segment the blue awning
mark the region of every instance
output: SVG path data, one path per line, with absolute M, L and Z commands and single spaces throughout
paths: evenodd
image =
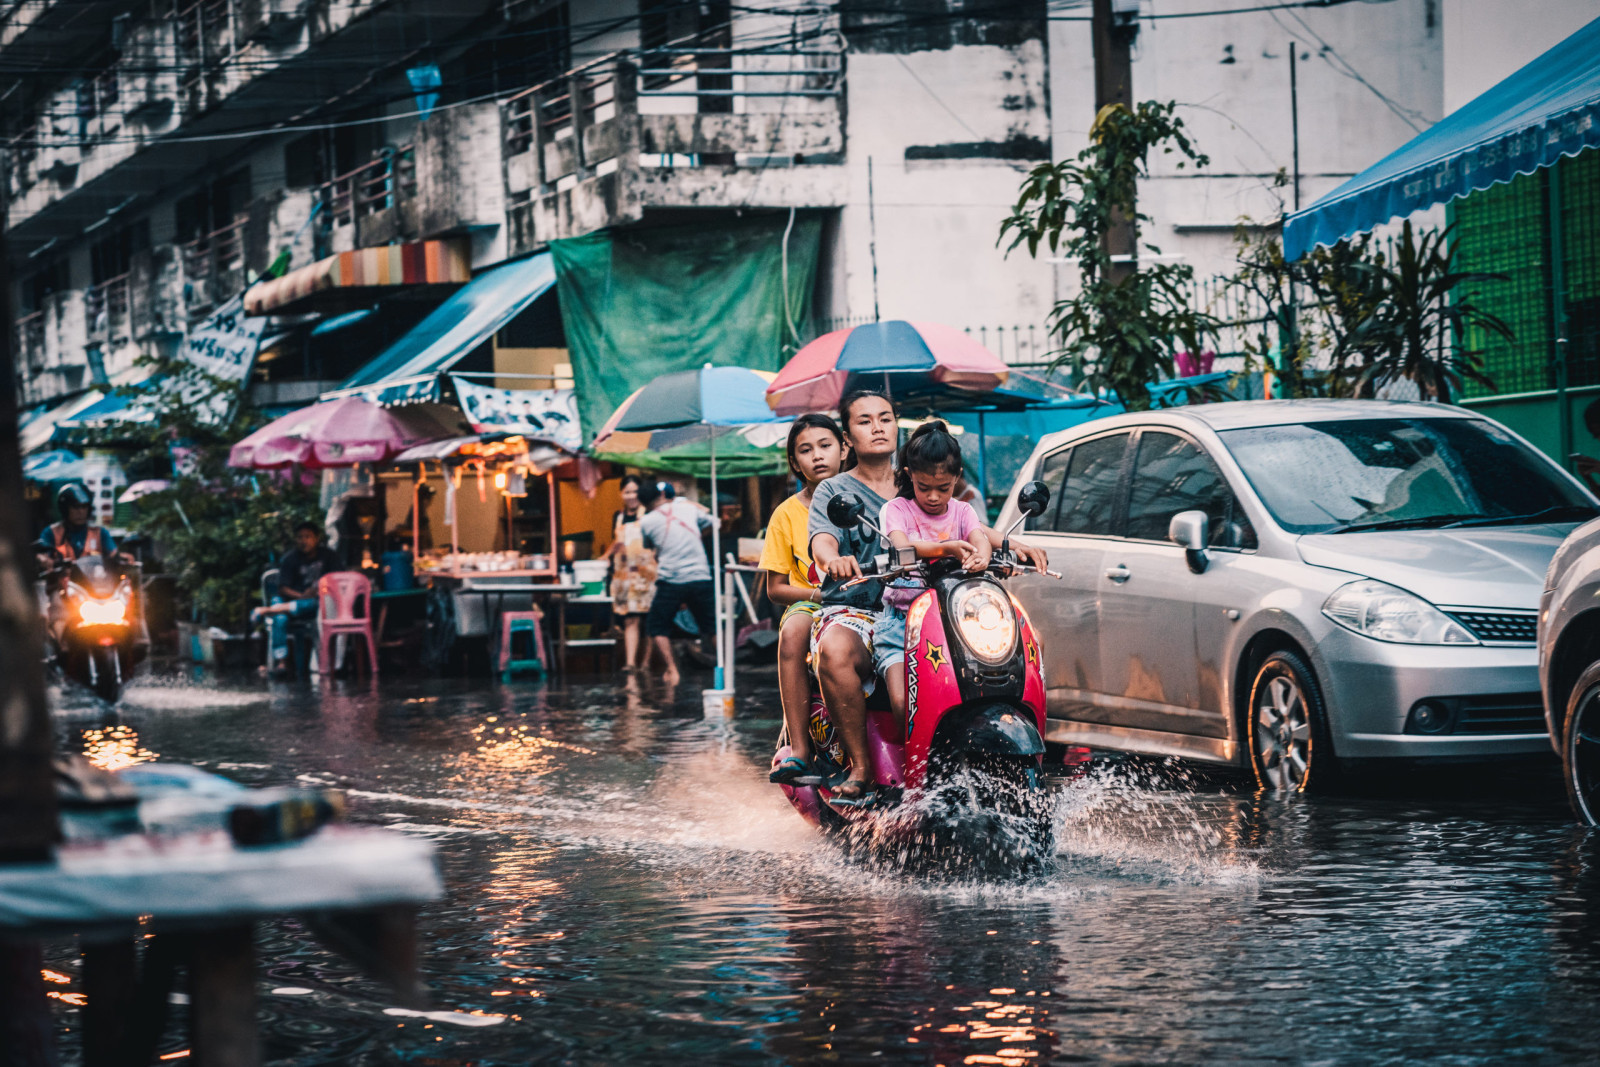
M 1296 260 L 1318 245 L 1330 245 L 1391 220 L 1549 166 L 1562 157 L 1600 146 L 1600 18 L 1302 211 L 1288 217 L 1284 232 L 1285 257 Z
M 556 279 L 552 256 L 547 252 L 488 270 L 454 293 L 418 325 L 323 398 L 360 394 L 385 404 L 431 401 L 438 399 L 439 377 L 507 324 L 553 286 Z

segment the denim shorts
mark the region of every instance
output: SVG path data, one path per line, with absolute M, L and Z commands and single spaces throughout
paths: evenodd
M 903 663 L 906 643 L 906 625 L 907 615 L 905 609 L 886 606 L 873 630 L 873 652 L 876 669 L 882 675 L 889 666 Z

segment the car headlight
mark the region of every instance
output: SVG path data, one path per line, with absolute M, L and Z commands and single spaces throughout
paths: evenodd
M 977 659 L 987 664 L 998 665 L 1004 663 L 1014 652 L 1017 634 L 1016 615 L 1004 592 L 991 583 L 983 581 L 968 581 L 957 586 L 950 596 L 949 609 L 957 631 L 968 651 Z
M 119 598 L 100 600 L 85 598 L 79 606 L 80 624 L 85 626 L 100 625 L 119 625 L 125 622 L 126 606 L 124 601 Z
M 1388 584 L 1372 580 L 1362 580 L 1340 587 L 1329 596 L 1322 608 L 1324 614 L 1337 623 L 1355 632 L 1377 640 L 1399 643 L 1437 645 L 1475 645 L 1480 643 L 1469 631 L 1427 601 Z

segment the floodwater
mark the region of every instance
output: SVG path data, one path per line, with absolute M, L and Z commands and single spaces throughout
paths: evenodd
M 1059 853 L 1047 871 L 1025 878 L 909 875 L 850 860 L 811 832 L 763 779 L 778 721 L 770 686 L 747 686 L 732 722 L 706 722 L 693 674 L 673 699 L 650 685 L 631 695 L 611 679 L 561 687 L 441 680 L 330 684 L 148 680 L 130 690 L 115 726 L 96 721 L 67 693 L 57 716 L 64 739 L 109 763 L 150 758 L 192 762 L 251 784 L 320 783 L 349 790 L 353 817 L 435 842 L 449 897 L 421 913 L 424 970 L 441 1016 L 396 1015 L 383 989 L 324 951 L 292 920 L 261 928 L 261 1025 L 271 1064 L 773 1063 L 777 1062 L 1037 1065 L 1060 1062 L 1593 1062 L 1600 1033 L 1600 844 L 1569 822 L 1551 763 L 1387 775 L 1338 798 L 1259 798 L 1235 780 L 1113 761 L 1058 791 Z M 76 1028 L 77 1009 L 56 1001 L 64 1033 Z M 56 953 L 50 962 L 76 983 L 71 955 Z M 163 1051 L 183 1050 L 175 1031 Z

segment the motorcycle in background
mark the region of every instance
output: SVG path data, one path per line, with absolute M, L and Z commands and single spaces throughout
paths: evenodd
M 65 676 L 89 688 L 108 703 L 116 703 L 137 665 L 147 657 L 149 644 L 144 625 L 139 565 L 108 562 L 103 556 L 90 555 L 54 567 L 44 575 L 45 589 L 52 594 L 48 629 L 56 646 L 56 658 Z

